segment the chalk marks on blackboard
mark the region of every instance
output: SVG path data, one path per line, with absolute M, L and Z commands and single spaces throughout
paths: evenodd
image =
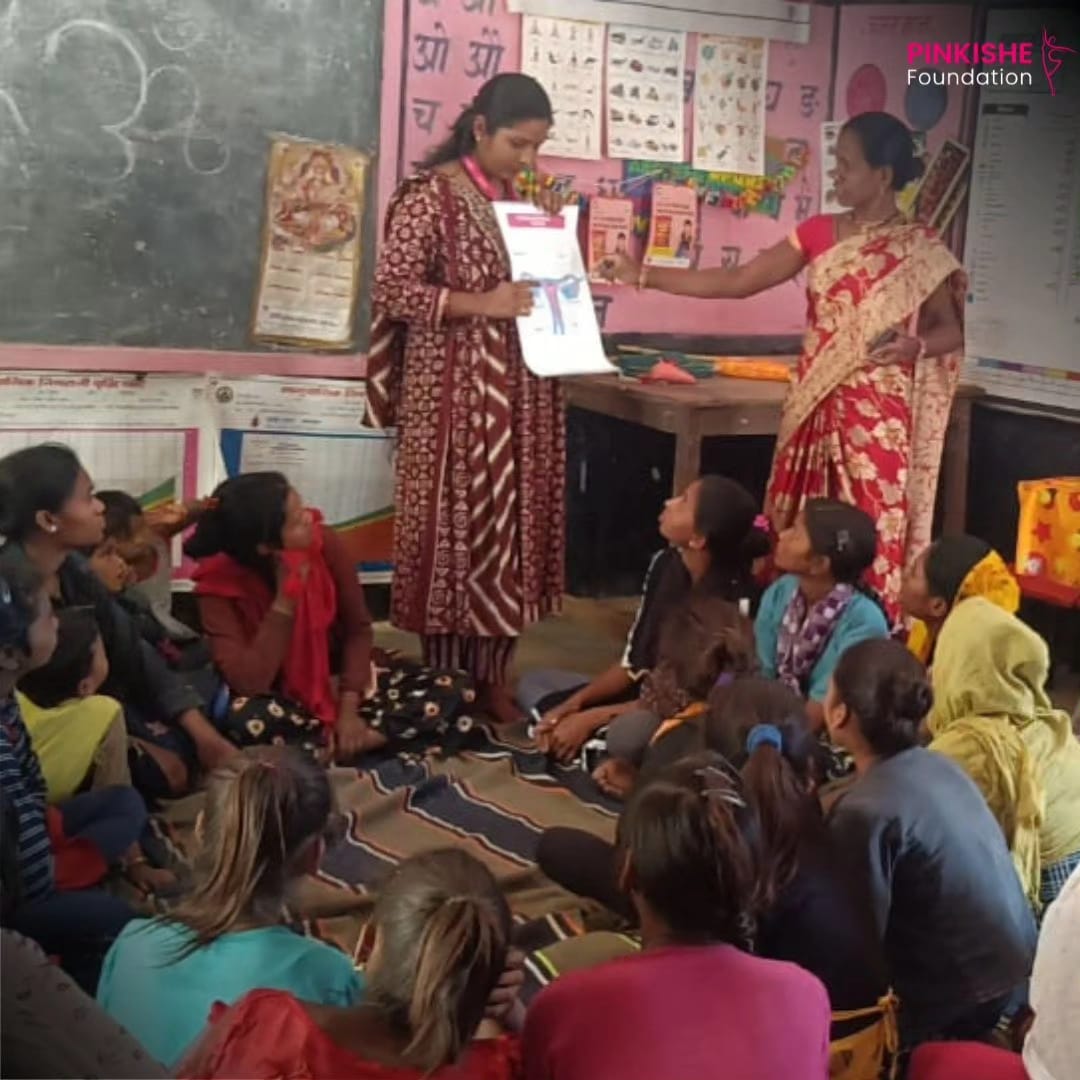
M 198 83 L 186 68 L 177 64 L 166 64 L 150 69 L 138 47 L 128 34 L 106 22 L 81 18 L 68 21 L 51 32 L 44 41 L 44 60 L 46 64 L 58 64 L 63 43 L 73 33 L 89 34 L 120 46 L 130 61 L 136 76 L 130 87 L 135 100 L 132 109 L 125 115 L 100 126 L 101 131 L 115 140 L 123 159 L 123 166 L 118 175 L 99 178 L 118 183 L 129 177 L 136 168 L 139 143 L 175 137 L 179 139 L 182 159 L 192 174 L 207 176 L 216 175 L 227 169 L 232 152 L 225 141 L 200 127 L 202 100 Z M 171 75 L 187 85 L 188 111 L 174 122 L 154 130 L 141 121 L 151 99 L 154 84 Z
M 17 132 L 24 137 L 29 137 L 30 130 L 19 108 L 11 94 L 0 87 L 0 105 L 5 108 L 0 108 L 0 130 L 2 126 L 5 110 Z
M 152 29 L 153 36 L 160 46 L 170 52 L 185 53 L 201 42 L 207 32 L 205 26 L 189 12 L 178 10 L 165 4 L 161 20 L 155 22 Z

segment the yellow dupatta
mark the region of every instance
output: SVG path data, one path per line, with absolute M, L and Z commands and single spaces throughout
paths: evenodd
M 982 596 L 959 602 L 947 618 L 938 638 L 932 675 L 935 704 L 927 725 L 933 737 L 930 748 L 954 759 L 978 785 L 1003 830 L 1024 888 L 1034 907 L 1038 908 L 1041 869 L 1080 849 L 1080 743 L 1073 737 L 1069 717 L 1052 707 L 1045 690 L 1049 666 L 1048 648 L 1041 637 L 1019 620 Z
M 970 570 L 961 583 L 955 597 L 948 598 L 951 607 L 965 599 L 980 596 L 1010 614 L 1015 614 L 1019 608 L 1021 595 L 1018 582 L 1000 555 L 992 550 Z M 922 620 L 914 620 L 909 633 L 908 648 L 924 665 L 929 665 L 934 650 L 935 636 L 929 627 Z

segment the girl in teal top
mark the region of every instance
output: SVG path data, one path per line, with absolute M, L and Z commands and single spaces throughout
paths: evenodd
M 286 903 L 290 885 L 318 868 L 325 846 L 324 838 L 333 804 L 326 772 L 298 750 L 256 747 L 232 758 L 210 778 L 205 809 L 195 829 L 202 842 L 193 893 L 166 917 L 131 921 L 107 954 L 98 989 L 98 1000 L 155 1058 L 171 1069 L 203 1029 L 215 1002 L 233 1003 L 255 988 L 287 990 L 303 1001 L 345 1007 L 362 996 L 362 983 L 349 958 L 337 949 L 288 929 Z
M 810 499 L 791 527 L 780 533 L 775 554 L 775 566 L 786 573 L 765 592 L 754 624 L 759 662 L 765 676 L 779 679 L 807 700 L 807 713 L 815 730 L 822 729 L 823 705 L 832 672 L 843 653 L 851 646 L 863 640 L 888 637 L 889 630 L 883 608 L 873 593 L 862 584 L 863 576 L 873 563 L 877 552 L 877 535 L 873 519 L 857 507 L 830 499 Z

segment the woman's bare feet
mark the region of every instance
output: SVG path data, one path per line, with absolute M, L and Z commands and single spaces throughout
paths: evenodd
M 477 710 L 489 716 L 499 725 L 508 725 L 516 723 L 524 719 L 524 714 L 514 700 L 510 692 L 504 685 L 484 682 L 478 685 Z
M 633 787 L 637 777 L 637 769 L 631 763 L 610 757 L 604 761 L 594 770 L 592 775 L 599 788 L 610 797 L 618 799 L 624 799 L 628 797 Z

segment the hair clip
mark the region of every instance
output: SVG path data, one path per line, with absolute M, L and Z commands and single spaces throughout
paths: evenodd
M 206 510 L 217 510 L 220 506 L 220 499 L 215 496 L 208 496 L 203 502 Z
M 772 745 L 778 752 L 782 752 L 783 746 L 783 735 L 780 729 L 772 724 L 758 724 L 749 730 L 746 741 L 746 751 L 751 756 L 761 745 Z
M 848 547 L 851 541 L 851 535 L 849 529 L 839 529 L 836 535 L 836 550 L 841 553 Z
M 754 519 L 753 524 L 753 528 L 771 535 L 772 528 L 770 520 L 765 514 L 758 514 Z
M 714 684 L 714 689 L 717 689 L 727 687 L 733 684 L 735 680 L 735 673 L 726 670 L 719 675 Z
M 735 790 L 733 777 L 717 766 L 708 766 L 696 771 L 694 775 L 704 781 L 701 793 L 702 797 L 711 801 L 717 801 L 726 803 L 737 808 L 746 808 L 746 803 L 739 793 Z

